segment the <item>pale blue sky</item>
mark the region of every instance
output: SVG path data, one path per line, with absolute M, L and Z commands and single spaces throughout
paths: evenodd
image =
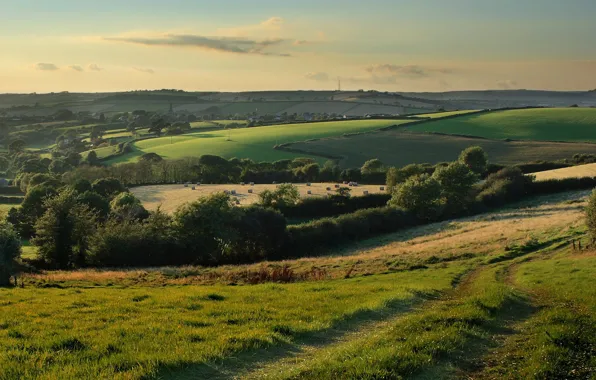
M 100 91 L 139 88 L 172 87 L 201 90 L 242 90 L 255 89 L 330 88 L 338 76 L 344 78 L 347 87 L 403 91 L 433 91 L 470 88 L 503 88 L 586 89 L 595 87 L 596 69 L 596 0 L 397 0 L 341 1 L 221 0 L 217 1 L 185 0 L 105 0 L 101 1 L 71 0 L 0 0 L 0 48 L 4 52 L 0 65 L 0 91 L 93 90 Z

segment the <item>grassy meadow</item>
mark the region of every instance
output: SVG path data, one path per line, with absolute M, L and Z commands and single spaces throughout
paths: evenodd
M 156 153 L 165 158 L 178 158 L 208 154 L 218 155 L 228 158 L 236 157 L 243 158 L 250 158 L 256 161 L 273 161 L 288 158 L 294 158 L 301 155 L 272 149 L 275 145 L 297 141 L 337 136 L 348 133 L 356 133 L 376 130 L 380 128 L 407 122 L 407 120 L 358 120 L 354 121 L 342 121 L 283 125 L 191 133 L 177 136 L 156 138 L 137 142 L 134 145 L 135 152 L 115 158 L 108 163 L 130 162 L 135 160 L 144 153 Z
M 461 117 L 410 126 L 408 130 L 416 132 L 433 132 L 481 137 L 491 139 L 503 139 L 576 142 L 596 142 L 596 108 L 541 108 L 537 109 L 525 109 L 498 111 L 474 115 L 465 115 Z
M 194 371 L 208 370 L 207 362 L 222 359 L 241 351 L 281 344 L 306 334 L 338 327 L 345 323 L 355 323 L 361 318 L 386 310 L 408 307 L 422 295 L 446 290 L 464 268 L 454 266 L 434 270 L 396 273 L 380 276 L 311 283 L 283 284 L 268 284 L 240 287 L 223 286 L 134 288 L 101 287 L 84 289 L 34 288 L 0 290 L 0 347 L 0 378 L 44 378 L 48 379 L 111 378 L 142 378 L 190 368 Z

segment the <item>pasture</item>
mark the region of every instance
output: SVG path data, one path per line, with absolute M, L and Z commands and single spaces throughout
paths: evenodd
M 330 155 L 340 158 L 340 167 L 359 167 L 366 161 L 376 157 L 386 164 L 399 167 L 414 163 L 434 163 L 451 161 L 457 158 L 461 151 L 470 146 L 481 146 L 487 153 L 492 163 L 511 164 L 523 163 L 538 160 L 556 160 L 569 158 L 578 153 L 596 153 L 596 144 L 586 143 L 560 143 L 533 141 L 513 141 L 493 140 L 455 136 L 406 132 L 401 128 L 394 130 L 382 131 L 354 136 L 330 138 L 291 144 L 289 148 L 298 150 L 310 155 Z
M 271 263 L 210 268 L 193 267 L 98 271 L 49 271 L 24 275 L 24 288 L 0 289 L 0 378 L 109 378 L 120 379 L 177 378 L 275 378 L 310 379 L 400 377 L 444 378 L 459 375 L 475 378 L 503 378 L 497 374 L 518 373 L 520 379 L 532 374 L 564 376 L 564 370 L 590 375 L 579 361 L 594 336 L 589 324 L 596 304 L 594 292 L 585 290 L 596 273 L 592 251 L 570 252 L 566 240 L 583 237 L 583 201 L 587 191 L 540 197 L 488 214 L 418 227 L 354 244 L 336 251 L 334 255 Z M 268 280 L 262 274 L 278 269 L 278 276 Z M 567 342 L 578 342 L 576 334 L 581 331 L 580 345 L 566 346 Z M 544 328 L 559 341 L 549 341 Z M 583 320 L 569 317 L 570 309 Z
M 201 197 L 217 192 L 236 190 L 236 194 L 232 196 L 239 200 L 241 205 L 249 205 L 258 202 L 259 198 L 259 194 L 265 190 L 275 190 L 277 185 L 271 184 L 255 184 L 254 186 L 237 184 L 217 185 L 203 185 L 199 186 L 191 185 L 187 188 L 180 184 L 174 185 L 162 185 L 144 186 L 131 188 L 131 192 L 138 198 L 148 210 L 155 210 L 161 206 L 161 210 L 168 213 L 175 211 L 178 207 L 185 203 L 194 201 Z M 322 197 L 335 193 L 335 183 L 314 183 L 309 186 L 305 184 L 297 184 L 301 197 L 305 198 L 314 197 Z M 363 195 L 366 190 L 371 194 L 381 192 L 380 186 L 366 185 L 360 185 L 352 188 L 351 194 L 355 196 Z M 195 190 L 192 190 L 192 186 L 195 186 Z M 313 194 L 307 194 L 309 190 Z M 331 191 L 325 190 L 329 187 Z M 252 193 L 248 192 L 250 189 Z
M 460 117 L 441 120 L 409 126 L 407 130 L 415 132 L 433 132 L 481 137 L 491 139 L 504 139 L 550 141 L 583 142 L 596 142 L 596 108 L 546 108 L 542 109 L 525 109 L 497 111 L 475 115 L 464 115 Z
M 407 122 L 407 120 L 356 120 L 352 121 L 340 121 L 281 125 L 190 133 L 184 135 L 163 137 L 139 141 L 134 144 L 135 152 L 115 158 L 108 163 L 115 163 L 135 161 L 141 155 L 145 153 L 155 153 L 165 158 L 179 158 L 209 154 L 230 158 L 248 158 L 258 161 L 274 161 L 282 159 L 299 157 L 300 155 L 273 149 L 275 145 L 292 142 L 336 136 L 348 133 L 357 133 L 370 131 Z

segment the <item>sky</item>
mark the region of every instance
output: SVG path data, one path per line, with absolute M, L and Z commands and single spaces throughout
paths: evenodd
M 596 88 L 596 0 L 299 0 L 295 1 L 269 0 L 0 0 L 0 92 L 97 92 L 171 88 L 195 91 L 295 90 L 300 89 L 337 90 L 339 79 L 344 90 L 369 89 L 412 92 L 499 89 L 587 90 Z

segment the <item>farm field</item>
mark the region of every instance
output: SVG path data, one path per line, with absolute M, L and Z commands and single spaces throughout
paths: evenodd
M 36 377 L 41 378 L 235 378 L 316 379 L 397 377 L 448 378 L 459 376 L 474 378 L 503 378 L 497 375 L 515 373 L 522 379 L 537 373 L 539 378 L 575 371 L 589 379 L 590 367 L 577 367 L 571 359 L 586 357 L 588 344 L 596 339 L 589 310 L 595 310 L 596 294 L 586 288 L 596 273 L 593 251 L 571 252 L 567 239 L 584 237 L 583 200 L 589 191 L 538 197 L 489 214 L 419 227 L 353 244 L 328 256 L 272 263 L 214 268 L 161 268 L 132 270 L 43 272 L 24 276 L 24 288 L 0 289 L 0 378 Z M 294 283 L 261 283 L 243 286 L 251 271 L 270 271 L 283 265 L 292 270 Z M 544 328 L 561 341 L 557 345 L 547 339 Z M 582 331 L 581 344 L 565 345 L 577 341 L 573 331 Z M 573 302 L 576 319 L 569 317 L 569 302 Z M 553 275 L 553 284 L 542 280 Z
M 366 161 L 373 158 L 378 158 L 387 165 L 398 166 L 403 166 L 414 163 L 435 163 L 455 160 L 462 150 L 470 146 L 481 146 L 488 154 L 491 162 L 503 164 L 513 164 L 522 163 L 538 160 L 555 160 L 569 158 L 578 153 L 596 153 L 596 144 L 586 143 L 560 143 L 533 141 L 507 141 L 421 133 L 404 132 L 402 128 L 394 130 L 382 131 L 354 136 L 330 138 L 292 144 L 288 147 L 312 155 L 323 154 L 340 158 L 340 167 L 359 167 Z
M 475 115 L 465 115 L 461 117 L 425 123 L 408 127 L 408 131 L 421 132 L 434 132 L 472 136 L 494 139 L 505 139 L 551 141 L 584 142 L 596 142 L 596 108 L 547 108 L 543 109 L 528 109 L 497 111 Z
M 178 158 L 208 154 L 217 155 L 228 158 L 236 157 L 241 158 L 250 158 L 256 161 L 273 161 L 281 159 L 299 157 L 300 155 L 273 149 L 274 145 L 291 142 L 334 136 L 339 136 L 343 134 L 364 132 L 407 122 L 407 120 L 358 120 L 354 121 L 342 121 L 283 125 L 204 132 L 199 132 L 176 136 L 158 138 L 140 141 L 134 144 L 135 152 L 110 160 L 109 164 L 134 161 L 139 156 L 145 153 L 156 153 L 165 158 Z
M 438 112 L 434 113 L 420 114 L 413 115 L 416 117 L 425 117 L 433 119 L 446 117 L 458 115 L 464 115 L 470 113 L 478 112 L 480 110 L 457 110 L 459 111 Z
M 148 210 L 154 210 L 161 206 L 161 210 L 168 213 L 175 211 L 179 206 L 185 203 L 194 201 L 201 197 L 217 192 L 236 190 L 237 194 L 234 196 L 239 200 L 241 205 L 249 205 L 259 201 L 259 194 L 265 190 L 274 190 L 277 185 L 271 184 L 255 184 L 255 186 L 234 184 L 222 185 L 205 185 L 197 186 L 196 190 L 192 190 L 192 185 L 186 188 L 180 184 L 175 185 L 162 185 L 144 186 L 131 188 L 131 192 L 138 198 Z M 335 190 L 334 183 L 314 183 L 309 186 L 305 184 L 296 184 L 302 197 L 323 197 L 329 194 L 334 194 Z M 382 192 L 380 186 L 366 185 L 362 185 L 352 188 L 351 194 L 355 196 L 361 195 L 367 190 L 370 194 Z M 331 188 L 331 192 L 326 190 L 327 186 Z M 253 190 L 252 194 L 248 193 L 248 190 Z M 306 192 L 312 191 L 310 195 Z
M 537 181 L 555 179 L 575 178 L 588 177 L 596 177 L 596 164 L 587 164 L 567 168 L 555 169 L 537 173 L 533 173 Z

